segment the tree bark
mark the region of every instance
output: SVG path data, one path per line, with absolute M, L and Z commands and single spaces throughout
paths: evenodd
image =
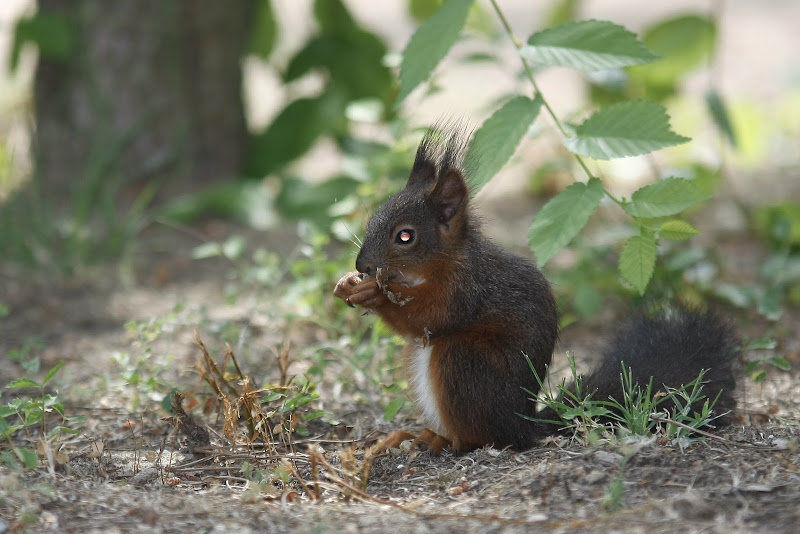
M 161 198 L 211 181 L 231 178 L 241 166 L 246 139 L 246 126 L 243 113 L 240 63 L 246 44 L 252 0 L 120 0 L 112 2 L 105 0 L 39 0 L 40 11 L 66 16 L 76 33 L 75 46 L 68 62 L 40 58 L 35 83 L 35 158 L 39 182 L 46 193 L 94 201 L 110 191 L 122 190 L 135 194 L 142 184 L 155 181 L 159 184 Z

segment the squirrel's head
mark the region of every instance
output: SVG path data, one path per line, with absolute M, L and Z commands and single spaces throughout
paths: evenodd
M 468 212 L 469 193 L 464 174 L 464 155 L 467 137 L 459 127 L 434 127 L 426 133 L 417 151 L 415 160 L 406 187 L 386 201 L 373 216 L 367 226 L 364 241 L 356 261 L 356 270 L 368 276 L 375 276 L 380 268 L 383 275 L 409 285 L 415 285 L 423 281 L 425 266 L 432 268 L 442 260 L 457 261 L 459 249 L 464 245 L 470 231 L 474 231 Z

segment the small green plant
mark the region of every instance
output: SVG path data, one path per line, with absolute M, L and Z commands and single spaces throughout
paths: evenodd
M 0 437 L 9 444 L 9 450 L 0 452 L 0 462 L 10 467 L 20 464 L 29 468 L 37 467 L 39 463 L 37 452 L 31 448 L 17 445 L 12 438 L 17 433 L 21 431 L 25 432 L 29 442 L 35 442 L 35 437 L 31 430 L 38 428 L 43 445 L 55 442 L 64 434 L 76 435 L 79 431 L 66 425 L 85 422 L 85 417 L 81 416 L 67 417 L 60 397 L 45 392 L 45 387 L 62 368 L 62 361 L 47 372 L 41 383 L 29 378 L 18 378 L 7 385 L 6 389 L 38 388 L 39 395 L 27 400 L 16 398 L 0 408 Z M 46 419 L 50 412 L 56 412 L 61 418 L 60 424 L 48 430 Z
M 723 414 L 714 414 L 712 410 L 717 399 L 708 399 L 702 394 L 704 370 L 688 384 L 675 388 L 665 386 L 663 391 L 654 391 L 652 377 L 645 388 L 634 381 L 632 370 L 623 365 L 620 376 L 623 392 L 623 399 L 592 399 L 593 392 L 585 391 L 582 376 L 577 373 L 573 355 L 568 354 L 568 358 L 573 385 L 567 388 L 565 379 L 559 384 L 555 395 L 544 384 L 529 361 L 540 387 L 541 392 L 538 396 L 526 391 L 539 400 L 550 413 L 555 415 L 555 419 L 544 419 L 522 416 L 530 420 L 557 425 L 571 430 L 575 436 L 582 436 L 586 444 L 595 441 L 599 435 L 614 433 L 620 436 L 649 436 L 660 434 L 670 441 L 675 441 L 682 449 L 692 440 L 692 431 L 711 427 L 713 421 Z M 672 409 L 666 409 L 665 405 L 672 405 Z M 700 410 L 694 411 L 698 405 Z
M 7 352 L 7 356 L 13 361 L 20 365 L 27 375 L 34 375 L 39 372 L 40 366 L 40 360 L 37 353 L 43 346 L 43 339 L 39 336 L 30 336 L 25 338 L 22 347 L 18 348 L 12 348 Z
M 525 391 L 540 403 L 554 415 L 555 419 L 543 419 L 520 415 L 532 421 L 557 425 L 563 428 L 572 430 L 574 436 L 583 436 L 585 443 L 593 442 L 604 427 L 599 421 L 610 414 L 607 404 L 602 401 L 591 400 L 591 394 L 584 391 L 582 375 L 578 374 L 573 354 L 568 352 L 567 357 L 573 382 L 572 388 L 567 388 L 565 379 L 559 384 L 555 396 L 546 384 L 543 378 L 539 376 L 531 361 L 526 354 L 526 359 L 539 385 L 539 395 L 527 389 Z
M 164 315 L 141 321 L 129 321 L 123 326 L 132 340 L 132 350 L 128 352 L 115 352 L 110 355 L 111 360 L 120 367 L 119 375 L 130 393 L 129 398 L 130 408 L 133 412 L 139 410 L 144 400 L 155 395 L 160 395 L 162 399 L 176 386 L 163 377 L 170 369 L 174 356 L 170 354 L 163 355 L 155 352 L 153 344 L 164 334 L 172 331 L 184 318 L 184 305 L 178 304 L 169 312 Z
M 759 383 L 763 382 L 767 377 L 769 369 L 777 369 L 783 371 L 790 371 L 792 367 L 790 362 L 786 359 L 778 356 L 765 357 L 760 358 L 748 361 L 744 368 L 744 374 L 754 382 Z M 757 339 L 748 343 L 744 350 L 745 352 L 757 350 L 774 350 L 777 346 L 777 341 L 770 339 Z

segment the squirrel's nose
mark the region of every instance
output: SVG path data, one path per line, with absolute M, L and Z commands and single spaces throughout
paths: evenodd
M 356 270 L 359 272 L 368 276 L 375 276 L 376 269 L 374 263 L 365 258 L 363 254 L 359 253 L 356 260 Z

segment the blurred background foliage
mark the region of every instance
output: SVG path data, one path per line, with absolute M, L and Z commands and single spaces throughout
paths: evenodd
M 200 0 L 120 2 L 39 0 L 37 5 L 25 1 L 8 29 L 8 77 L 16 80 L 35 67 L 32 83 L 8 94 L 0 124 L 0 254 L 4 261 L 68 275 L 88 264 L 124 259 L 147 228 L 195 228 L 211 218 L 224 218 L 262 231 L 299 220 L 298 238 L 319 260 L 305 265 L 297 255 L 285 272 L 302 277 L 319 276 L 313 291 L 326 291 L 330 278 L 351 266 L 354 245 L 370 212 L 404 182 L 422 127 L 440 115 L 483 115 L 524 81 L 491 12 L 479 1 L 472 6 L 461 42 L 427 84 L 398 107 L 397 71 L 403 47 L 414 26 L 434 13 L 441 1 L 410 0 L 404 4 L 403 35 L 380 33 L 364 22 L 371 3 L 324 0 L 291 3 L 304 28 L 282 15 L 289 5 L 283 0 L 239 0 L 228 3 Z M 800 122 L 800 74 L 787 65 L 788 88 L 769 102 L 748 100 L 746 95 L 725 95 L 720 86 L 720 35 L 737 33 L 725 24 L 726 1 L 650 19 L 634 31 L 663 59 L 653 64 L 601 72 L 570 80 L 569 93 L 580 95 L 562 109 L 572 123 L 593 107 L 631 98 L 657 99 L 669 107 L 676 131 L 694 137 L 697 142 L 625 163 L 596 164 L 604 177 L 658 178 L 665 167 L 675 175 L 695 178 L 708 192 L 717 192 L 733 169 L 742 176 L 771 172 L 777 182 L 798 181 Z M 660 269 L 654 291 L 670 292 L 688 280 L 693 291 L 707 292 L 775 318 L 786 303 L 800 303 L 800 198 L 733 203 L 744 223 L 733 230 L 754 234 L 770 251 L 757 280 L 723 280 L 712 243 L 664 250 L 669 259 Z M 614 267 L 612 237 L 626 230 L 608 220 L 574 246 L 553 275 L 569 320 L 597 315 L 608 292 L 620 292 Z M 516 158 L 511 173 L 523 179 L 533 207 L 572 181 L 575 163 L 565 151 L 552 148 L 547 127 L 538 126 L 528 134 L 540 144 Z M 582 17 L 603 3 L 575 0 L 554 0 L 524 20 L 514 20 L 526 33 Z M 244 251 L 228 242 L 206 243 L 194 256 L 222 255 L 240 262 Z M 454 94 L 483 95 L 482 85 L 491 86 L 498 70 L 507 78 L 478 102 L 441 103 Z M 273 265 L 276 258 L 259 252 L 251 263 Z

